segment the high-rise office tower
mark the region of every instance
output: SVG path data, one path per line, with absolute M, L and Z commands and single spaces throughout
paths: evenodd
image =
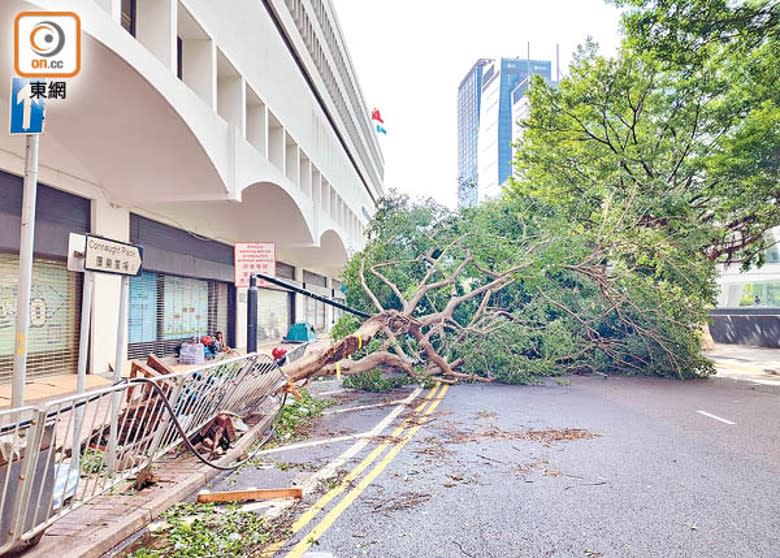
M 502 58 L 497 60 L 481 59 L 475 63 L 460 83 L 458 94 L 458 207 L 472 207 L 480 200 L 499 194 L 500 188 L 512 174 L 513 144 L 519 131 L 515 121 L 517 116 L 527 116 L 528 104 L 525 95 L 533 75 L 539 75 L 547 81 L 551 80 L 552 62 L 522 58 Z
M 479 200 L 497 196 L 500 192 L 500 188 L 512 174 L 513 148 L 513 128 L 518 131 L 512 114 L 518 114 L 518 108 L 528 101 L 523 99 L 534 75 L 540 75 L 545 81 L 551 82 L 551 61 L 532 60 L 520 58 L 502 58 L 483 67 L 477 158 L 478 178 L 477 183 Z
M 478 173 L 477 162 L 478 134 L 480 122 L 480 106 L 482 85 L 483 67 L 493 61 L 489 59 L 479 59 L 472 67 L 460 83 L 458 93 L 458 207 L 471 207 L 477 204 L 477 191 Z

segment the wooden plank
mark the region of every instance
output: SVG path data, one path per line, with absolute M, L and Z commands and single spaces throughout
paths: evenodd
M 131 368 L 130 379 L 138 377 L 139 373 L 147 378 L 153 378 L 158 377 L 163 375 L 154 369 L 144 364 L 134 361 Z
M 158 357 L 151 352 L 147 357 L 147 366 L 148 366 L 163 375 L 171 374 L 175 371 L 167 365 Z
M 197 495 L 197 503 L 224 502 L 231 502 L 251 500 L 256 500 L 280 498 L 302 498 L 302 488 L 284 488 L 282 489 L 254 489 L 230 491 L 212 492 L 202 492 Z

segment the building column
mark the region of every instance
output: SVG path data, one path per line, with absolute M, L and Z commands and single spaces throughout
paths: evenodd
M 305 312 L 306 296 L 296 293 L 295 296 L 295 312 L 294 321 L 297 323 L 305 321 Z M 303 285 L 303 268 L 297 265 L 294 269 L 294 280 L 299 285 Z
M 113 368 L 118 327 L 127 328 L 127 323 L 119 324 L 119 301 L 121 289 L 121 276 L 95 272 L 90 349 L 90 373 L 106 372 Z M 92 203 L 92 233 L 123 242 L 129 242 L 130 214 L 127 208 L 117 207 L 102 199 L 94 199 Z M 128 348 L 124 347 L 124 354 L 126 358 Z
M 230 341 L 239 351 L 246 352 L 247 342 L 247 288 L 242 287 L 237 289 L 236 298 L 235 321 L 235 339 Z

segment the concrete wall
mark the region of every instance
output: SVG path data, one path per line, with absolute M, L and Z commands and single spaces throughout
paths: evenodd
M 757 346 L 775 348 L 780 348 L 780 309 L 760 308 L 746 308 L 714 309 L 711 314 L 710 332 L 714 340 L 719 343 Z

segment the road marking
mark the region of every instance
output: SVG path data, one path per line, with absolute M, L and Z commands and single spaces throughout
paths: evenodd
M 323 412 L 323 415 L 330 415 L 357 411 L 370 409 L 379 408 L 387 406 L 399 404 L 403 402 L 403 400 L 394 400 L 394 401 L 356 406 L 331 410 Z
M 317 440 L 307 441 L 290 444 L 261 451 L 256 454 L 260 456 L 291 450 L 304 448 L 362 438 L 370 438 L 378 435 L 408 406 L 420 393 L 423 389 L 418 387 L 403 400 L 398 401 L 398 406 L 394 409 L 386 416 L 373 428 L 369 431 L 361 433 Z M 368 441 L 362 441 L 355 445 L 361 444 L 357 450 L 353 450 L 354 446 L 344 453 L 350 452 L 349 459 L 358 452 L 358 451 L 367 445 Z
M 325 506 L 337 496 L 352 485 L 352 481 L 354 480 L 377 459 L 377 457 L 393 442 L 384 442 L 373 450 L 357 465 L 348 473 L 339 485 L 335 487 L 325 494 L 294 523 L 292 527 L 293 534 L 299 531 Z M 406 427 L 413 417 L 420 413 L 423 409 L 433 397 L 439 386 L 437 384 L 428 394 L 423 402 L 415 410 L 413 415 L 406 419 L 394 430 L 390 436 L 395 438 L 402 434 Z
M 419 422 L 407 430 L 403 439 L 396 443 L 392 448 L 357 485 L 331 510 L 325 516 L 286 556 L 290 558 L 300 558 L 307 552 L 311 545 L 319 539 L 354 501 L 383 471 L 387 466 L 400 452 L 422 426 Z M 448 385 L 444 385 L 438 398 L 431 403 L 421 416 L 427 416 L 435 410 L 443 399 L 449 387 Z M 381 445 L 389 445 L 388 441 Z
M 303 513 L 291 527 L 292 534 L 297 533 L 311 521 L 321 509 L 342 492 L 351 486 L 352 481 L 360 475 L 384 450 L 390 442 L 385 442 L 372 451 L 348 473 L 341 483 L 322 496 L 314 505 Z M 360 440 L 335 461 L 316 473 L 307 483 L 314 487 L 317 481 L 332 476 L 337 468 L 364 448 L 369 442 L 371 437 L 378 435 L 407 405 L 413 398 L 421 392 L 421 388 L 417 388 L 409 397 L 373 429 L 367 433 L 370 437 Z M 391 436 L 396 437 L 404 430 L 406 425 L 431 401 L 441 384 L 438 384 L 430 390 L 421 404 L 417 406 L 413 414 L 405 420 L 392 432 Z M 285 539 L 266 548 L 262 555 L 266 557 L 270 557 L 287 543 L 289 539 Z M 305 494 L 309 491 L 304 487 Z M 325 469 L 329 469 L 326 474 Z
M 368 433 L 359 433 L 361 434 L 346 435 L 330 438 L 307 441 L 263 450 L 256 454 L 260 456 L 298 449 L 314 447 L 322 445 L 338 443 L 339 442 L 357 439 L 362 437 L 366 437 Z
M 700 410 L 695 411 L 700 414 L 727 424 L 731 425 L 735 425 L 736 423 L 707 412 Z
M 305 496 L 314 491 L 320 481 L 328 479 L 335 474 L 336 470 L 355 456 L 370 442 L 370 438 L 378 435 L 406 408 L 408 404 L 422 392 L 422 388 L 417 387 L 403 403 L 394 409 L 370 431 L 359 435 L 365 438 L 358 441 L 329 463 L 312 475 L 301 485 Z M 284 499 L 272 503 L 273 507 L 265 513 L 269 518 L 278 515 L 283 511 L 297 502 L 288 499 Z M 268 507 L 268 502 L 259 502 L 243 505 L 242 509 L 246 511 L 256 511 Z M 291 449 L 293 445 L 297 446 L 300 444 L 292 444 L 281 448 L 274 448 L 264 451 L 270 453 L 277 450 Z

